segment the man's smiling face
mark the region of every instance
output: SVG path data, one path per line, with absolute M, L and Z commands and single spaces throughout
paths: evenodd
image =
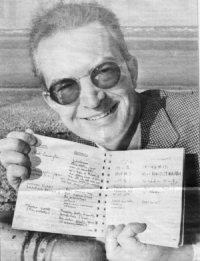
M 126 63 L 123 58 L 116 43 L 105 28 L 98 23 L 91 23 L 91 24 L 80 28 L 69 31 L 59 31 L 48 37 L 41 40 L 35 53 L 36 62 L 39 69 L 43 76 L 48 90 L 54 82 L 67 78 L 75 78 L 79 79 L 80 91 L 78 98 L 70 104 L 64 105 L 59 104 L 54 101 L 48 96 L 44 96 L 47 102 L 60 116 L 64 124 L 73 132 L 83 138 L 91 140 L 109 149 L 116 149 L 122 139 L 125 135 L 132 122 L 138 113 L 138 97 L 134 90 L 129 70 Z M 93 84 L 88 74 L 94 68 L 105 62 L 114 62 L 120 67 L 121 75 L 119 80 L 116 85 L 111 88 L 105 89 L 99 88 Z

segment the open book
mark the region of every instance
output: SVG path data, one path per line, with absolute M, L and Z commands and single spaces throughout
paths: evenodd
M 12 226 L 16 229 L 39 231 L 95 237 L 104 237 L 107 225 L 127 224 L 131 222 L 147 223 L 147 229 L 137 236 L 141 242 L 158 245 L 177 247 L 182 244 L 182 239 L 183 202 L 183 175 L 184 149 L 164 149 L 129 151 L 105 151 L 98 148 L 63 140 L 36 135 L 40 143 L 38 147 L 33 147 L 30 156 L 32 164 L 31 176 L 29 180 L 22 182 L 19 189 L 14 218 Z

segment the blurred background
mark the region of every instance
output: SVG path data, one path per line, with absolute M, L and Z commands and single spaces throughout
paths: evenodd
M 138 88 L 145 89 L 151 88 L 174 89 L 198 89 L 198 38 L 197 15 L 197 0 L 132 0 L 99 0 L 98 2 L 110 8 L 116 13 L 120 20 L 130 51 L 138 58 L 139 64 L 139 71 Z M 28 36 L 31 18 L 37 8 L 50 6 L 57 0 L 0 0 L 0 88 L 37 88 L 38 84 L 37 79 L 33 76 L 28 51 Z
M 119 18 L 130 52 L 138 58 L 139 66 L 138 91 L 149 89 L 157 89 L 185 91 L 189 91 L 198 90 L 198 51 L 197 0 L 116 0 L 98 0 L 98 2 L 113 10 Z M 56 114 L 49 109 L 42 99 L 38 81 L 34 76 L 32 72 L 28 48 L 28 37 L 31 19 L 35 12 L 41 8 L 47 8 L 59 0 L 0 0 L 0 138 L 5 136 L 9 132 L 13 130 L 23 130 L 27 128 L 31 128 L 38 133 L 50 135 L 59 131 L 65 131 L 66 129 L 59 120 Z M 75 0 L 72 2 L 78 2 L 84 0 Z

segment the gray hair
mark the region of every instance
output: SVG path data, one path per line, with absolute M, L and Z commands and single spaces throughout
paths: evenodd
M 104 26 L 108 30 L 112 37 L 116 42 L 119 47 L 121 53 L 125 60 L 128 60 L 130 56 L 117 18 L 115 14 L 111 11 L 104 7 L 96 3 L 66 3 L 60 2 L 55 4 L 50 10 L 44 11 L 40 14 L 36 15 L 32 22 L 32 26 L 30 34 L 30 54 L 33 68 L 35 75 L 41 76 L 36 64 L 34 53 L 37 48 L 39 43 L 41 40 L 50 36 L 55 32 L 61 30 L 68 30 L 75 29 L 82 26 L 89 24 L 93 22 L 98 22 Z

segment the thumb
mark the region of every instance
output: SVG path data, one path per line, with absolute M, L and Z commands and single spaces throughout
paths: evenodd
M 142 223 L 129 223 L 123 230 L 119 235 L 117 239 L 118 243 L 123 247 L 126 248 L 130 248 L 131 246 L 132 250 L 136 244 L 139 245 L 136 243 L 140 243 L 137 239 L 137 234 L 140 233 L 144 232 L 146 228 L 146 224 Z
M 30 134 L 34 134 L 34 131 L 31 129 L 26 129 L 25 132 Z
M 106 250 L 107 256 L 111 255 L 116 249 L 118 246 L 119 245 L 117 241 L 117 238 L 121 231 L 123 230 L 124 226 L 122 223 L 121 225 L 115 226 L 117 227 L 113 226 L 108 226 L 106 233 Z
M 32 138 L 34 136 L 34 140 L 36 140 L 35 144 L 33 145 L 36 146 L 40 146 L 41 144 L 41 142 L 38 137 L 35 136 L 34 134 L 35 134 L 33 130 L 28 128 L 28 129 L 25 130 L 25 133 L 31 134 Z

